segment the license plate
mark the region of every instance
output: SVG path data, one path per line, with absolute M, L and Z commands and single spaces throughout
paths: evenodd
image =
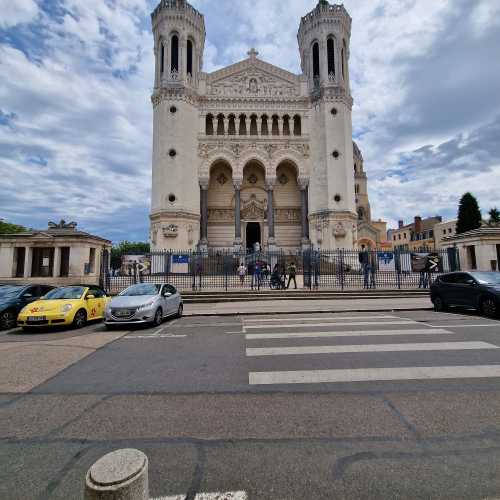
M 28 321 L 31 322 L 39 322 L 46 321 L 46 317 L 45 317 L 39 316 L 41 317 L 28 317 Z
M 129 316 L 131 315 L 131 311 L 126 310 L 116 311 L 116 316 L 120 317 L 124 317 Z

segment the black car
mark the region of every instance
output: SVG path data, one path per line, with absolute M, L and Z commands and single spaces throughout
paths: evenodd
M 8 329 L 16 327 L 17 323 L 17 317 L 20 311 L 28 304 L 40 298 L 54 288 L 53 286 L 45 285 L 29 284 L 31 285 L 7 285 L 0 287 L 0 329 Z
M 441 311 L 446 310 L 449 306 L 453 306 L 476 309 L 486 316 L 491 317 L 498 317 L 500 312 L 500 272 L 457 272 L 442 275 L 438 277 L 431 287 L 431 299 L 434 305 L 435 311 Z

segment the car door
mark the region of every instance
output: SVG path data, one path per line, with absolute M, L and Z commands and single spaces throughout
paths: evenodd
M 107 302 L 107 297 L 104 291 L 97 287 L 91 287 L 91 294 L 94 295 L 96 303 L 96 314 L 97 312 L 96 318 L 103 318 L 104 316 L 105 309 Z
M 441 297 L 445 304 L 450 305 L 454 305 L 454 286 L 456 275 L 454 274 L 448 274 L 446 275 L 440 276 L 439 280 L 436 284 L 437 291 L 437 295 Z
M 26 288 L 21 295 L 19 299 L 20 305 L 20 309 L 33 302 L 39 299 L 42 294 L 38 285 L 34 285 Z
M 90 287 L 86 295 L 85 300 L 87 308 L 87 320 L 93 320 L 97 319 L 102 316 L 102 301 L 99 295 L 99 291 L 92 287 Z
M 167 303 L 167 313 L 169 316 L 174 314 L 177 312 L 176 299 L 176 290 L 173 286 L 166 284 L 164 288 L 165 299 Z
M 469 273 L 457 273 L 456 276 L 454 286 L 454 304 L 459 306 L 468 307 L 476 307 L 477 297 L 479 287 L 475 279 Z

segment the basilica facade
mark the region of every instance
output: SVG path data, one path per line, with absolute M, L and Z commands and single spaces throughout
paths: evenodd
M 299 21 L 298 44 L 302 73 L 295 74 L 263 61 L 252 48 L 243 61 L 211 73 L 202 72 L 205 35 L 204 16 L 184 0 L 162 0 L 152 14 L 156 67 L 152 100 L 154 111 L 153 174 L 151 221 L 151 241 L 153 249 L 253 249 L 258 242 L 262 248 L 293 250 L 313 246 L 321 249 L 354 248 L 358 243 L 358 226 L 370 224 L 370 213 L 361 154 L 352 140 L 352 100 L 349 81 L 349 55 L 351 19 L 344 7 L 321 2 Z

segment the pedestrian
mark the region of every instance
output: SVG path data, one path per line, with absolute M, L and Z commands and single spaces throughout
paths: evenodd
M 371 252 L 369 261 L 370 273 L 370 288 L 376 289 L 376 274 L 378 265 L 377 260 L 377 256 L 376 252 Z
M 293 260 L 289 267 L 288 271 L 289 277 L 288 286 L 287 284 L 287 289 L 289 289 L 291 281 L 293 280 L 295 289 L 297 289 L 296 275 L 296 271 L 297 271 L 295 263 L 294 264 Z
M 369 289 L 370 285 L 370 271 L 369 254 L 367 250 L 365 245 L 362 245 L 359 254 L 359 262 L 360 262 L 364 280 L 363 281 L 363 289 Z
M 285 263 L 282 263 L 281 268 L 281 280 L 283 284 L 283 290 L 286 289 L 286 282 L 287 278 L 286 265 Z
M 428 271 L 422 270 L 420 273 L 419 288 L 427 289 L 429 285 L 429 276 L 427 272 Z
M 243 262 L 241 262 L 239 267 L 238 268 L 238 274 L 240 279 L 240 283 L 242 287 L 244 284 L 245 279 L 247 271 L 247 269 Z
M 256 261 L 255 265 L 254 266 L 254 271 L 252 277 L 252 290 L 254 289 L 254 285 L 260 292 L 261 278 L 261 265 L 262 265 L 260 261 Z

